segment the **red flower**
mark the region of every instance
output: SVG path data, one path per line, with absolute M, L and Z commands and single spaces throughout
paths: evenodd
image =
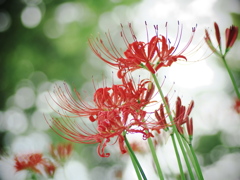
M 27 169 L 32 170 L 32 171 L 37 173 L 41 173 L 39 169 L 38 170 L 37 165 L 41 164 L 43 161 L 43 159 L 42 154 L 38 153 L 34 153 L 36 154 L 28 154 L 24 155 L 16 156 L 14 160 L 15 160 L 15 167 L 17 171 L 25 170 Z
M 114 67 L 119 68 L 118 75 L 119 78 L 123 78 L 127 72 L 142 68 L 149 70 L 152 73 L 156 73 L 161 67 L 165 67 L 170 66 L 179 59 L 188 60 L 182 53 L 187 49 L 191 42 L 196 29 L 195 26 L 192 30 L 192 34 L 189 41 L 186 45 L 180 52 L 176 53 L 176 51 L 180 43 L 182 32 L 182 26 L 178 31 L 177 37 L 175 41 L 174 45 L 171 45 L 170 40 L 166 37 L 168 36 L 158 35 L 158 26 L 154 26 L 157 33 L 157 35 L 152 37 L 150 41 L 146 42 L 138 41 L 134 32 L 132 28 L 131 24 L 129 24 L 129 29 L 133 38 L 134 42 L 129 43 L 122 26 L 121 38 L 122 37 L 128 48 L 124 52 L 124 56 L 118 51 L 113 42 L 110 34 L 106 34 L 107 39 L 110 46 L 110 49 L 107 48 L 102 39 L 97 38 L 95 39 L 89 39 L 89 43 L 91 48 L 96 55 L 105 62 Z
M 194 103 L 192 100 L 187 109 L 184 105 L 183 107 L 180 97 L 178 97 L 176 103 L 176 110 L 175 115 L 174 122 L 177 128 L 179 133 L 183 135 L 184 134 L 183 127 L 182 127 L 185 123 L 187 127 L 188 136 L 189 134 L 190 138 L 192 137 L 193 133 L 193 127 L 192 118 L 189 117 L 190 114 L 193 108 L 194 104 Z
M 231 26 L 229 27 L 231 28 L 227 28 L 225 32 L 226 46 L 226 51 L 228 51 L 234 44 L 238 36 L 238 27 L 233 25 Z
M 52 118 L 52 123 L 51 128 L 61 136 L 68 140 L 74 142 L 90 144 L 99 143 L 98 150 L 98 154 L 102 157 L 108 157 L 110 153 L 104 153 L 104 149 L 113 137 L 116 137 L 119 146 L 122 153 L 126 152 L 124 145 L 124 140 L 123 133 L 141 133 L 145 139 L 153 135 L 147 132 L 148 130 L 147 125 L 144 119 L 146 114 L 143 108 L 152 102 L 150 100 L 153 93 L 153 84 L 147 80 L 143 80 L 136 86 L 132 79 L 123 78 L 123 84 L 117 85 L 112 85 L 112 87 L 98 88 L 94 94 L 93 103 L 91 106 L 83 101 L 79 93 L 75 91 L 77 95 L 77 100 L 74 99 L 69 92 L 69 91 L 65 85 L 67 95 L 63 92 L 61 88 L 57 88 L 56 95 L 58 100 L 53 100 L 64 110 L 73 113 L 75 117 L 88 117 L 90 121 L 85 122 L 81 125 L 75 121 L 71 120 L 72 115 L 60 114 L 66 117 L 58 118 Z M 149 89 L 145 87 L 150 84 L 151 88 Z M 93 124 L 91 128 L 89 123 Z
M 218 52 L 217 50 L 212 43 L 208 30 L 205 30 L 205 40 L 207 44 L 213 52 L 219 56 L 225 56 L 227 53 L 231 48 L 234 44 L 237 38 L 238 34 L 238 27 L 233 25 L 226 29 L 225 32 L 226 46 L 225 51 L 226 52 L 222 53 L 221 38 L 221 37 L 218 24 L 215 21 L 214 23 L 215 33 L 218 44 L 219 50 Z
M 27 170 L 33 171 L 33 172 L 41 174 L 44 169 L 45 171 L 48 175 L 52 176 L 55 171 L 56 168 L 54 164 L 50 161 L 46 159 L 44 159 L 42 154 L 40 153 L 34 153 L 30 154 L 26 154 L 17 156 L 16 155 L 14 159 L 15 161 L 15 166 L 16 171 Z
M 159 134 L 160 132 L 160 130 L 163 129 L 167 130 L 167 129 L 169 125 L 167 123 L 164 111 L 164 105 L 162 104 L 160 104 L 159 112 L 158 114 L 158 110 L 155 110 L 154 115 L 155 113 L 155 117 L 157 120 L 156 126 L 153 127 L 153 130 L 156 130 Z M 167 101 L 168 104 L 168 99 L 165 97 L 165 98 Z
M 60 161 L 64 161 L 72 154 L 73 148 L 72 144 L 68 143 L 69 144 L 59 144 L 55 146 L 53 145 L 51 145 L 50 152 L 51 155 L 55 160 Z

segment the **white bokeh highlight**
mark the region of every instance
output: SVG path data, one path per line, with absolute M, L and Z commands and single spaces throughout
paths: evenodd
M 41 10 L 36 6 L 35 7 L 33 6 L 28 6 L 22 11 L 21 18 L 22 22 L 25 27 L 29 28 L 33 28 L 35 27 L 40 23 L 42 16 Z

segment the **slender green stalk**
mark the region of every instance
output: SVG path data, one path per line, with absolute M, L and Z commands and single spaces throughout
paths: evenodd
M 198 174 L 198 170 L 197 168 L 195 169 L 195 161 L 194 163 L 195 159 L 192 157 L 191 153 L 188 152 L 188 149 L 189 151 L 188 145 L 185 140 L 185 138 L 184 140 L 182 136 L 181 135 L 181 140 L 180 140 L 183 145 L 184 146 L 186 151 L 183 151 L 186 152 L 187 150 L 187 153 L 186 153 L 191 161 L 192 163 L 197 174 Z M 195 179 L 194 174 L 193 174 L 191 166 L 189 160 L 188 162 L 188 158 L 186 156 L 187 161 L 186 163 L 189 173 L 191 180 Z
M 194 159 L 194 161 L 196 164 L 196 166 L 198 170 L 197 170 L 200 176 L 200 179 L 203 180 L 204 180 L 204 178 L 202 174 L 201 168 L 198 161 L 194 150 L 191 144 L 189 144 L 190 150 Z
M 166 101 L 163 93 L 159 83 L 155 74 L 152 74 L 152 76 L 159 92 L 163 102 L 165 106 L 165 108 L 167 111 L 169 117 L 172 122 L 173 122 L 173 118 L 172 117 L 171 112 Z
M 238 87 L 235 80 L 233 75 L 226 61 L 225 56 L 222 56 L 222 59 L 227 70 L 233 85 L 235 91 L 237 95 L 238 99 L 240 99 L 240 94 L 238 88 Z
M 200 170 L 198 169 L 195 161 L 192 154 L 189 145 L 190 147 L 189 143 L 188 143 L 184 140 L 183 139 L 183 143 L 185 147 L 185 148 L 187 151 L 188 156 L 190 159 L 192 163 L 197 176 L 199 180 L 201 179 L 201 175 L 199 174 L 202 173 L 198 171 Z
M 185 149 L 184 149 L 182 141 L 177 129 L 175 125 L 174 126 L 174 121 L 172 116 L 171 113 L 170 108 L 169 108 L 162 91 L 156 76 L 155 74 L 152 74 L 152 76 L 157 87 L 160 95 L 162 99 L 165 106 L 165 108 L 168 114 L 170 120 L 173 125 L 172 124 L 173 130 L 173 131 L 175 134 L 181 150 L 185 161 L 189 172 L 191 177 L 192 176 L 193 176 L 192 170 L 186 153 Z M 175 150 L 176 156 L 177 154 L 177 145 Z M 176 144 L 175 140 L 172 142 Z
M 178 132 L 177 131 L 176 127 L 173 122 L 173 118 L 171 114 L 171 112 L 166 101 L 162 91 L 159 83 L 155 74 L 152 74 L 152 76 L 157 87 L 158 91 L 159 92 L 163 102 L 166 110 L 168 114 L 170 120 L 173 124 L 173 130 L 174 132 Z M 184 180 L 185 179 L 185 175 L 183 171 L 181 160 L 179 155 L 178 150 L 175 139 L 172 133 L 171 137 L 174 145 L 174 148 L 177 159 L 180 171 L 182 179 Z M 178 133 L 174 133 L 176 134 Z
M 138 178 L 138 180 L 142 180 L 142 178 L 136 163 L 135 164 L 134 158 L 133 158 L 131 153 L 130 152 L 130 157 L 133 165 Z
M 190 176 L 192 180 L 195 179 L 192 171 L 190 163 L 188 159 L 187 154 L 185 150 L 183 145 L 182 138 L 179 134 L 177 130 L 175 132 L 178 142 L 184 158 L 188 171 Z M 176 127 L 175 128 L 176 130 Z
M 148 142 L 152 155 L 153 159 L 155 163 L 156 168 L 159 176 L 160 180 L 164 180 L 163 174 L 161 169 L 160 164 L 158 160 L 158 157 L 157 157 L 155 149 L 151 138 L 148 138 Z
M 186 180 L 185 175 L 183 171 L 183 168 L 181 162 L 180 156 L 178 152 L 176 141 L 174 135 L 175 134 L 171 134 L 171 136 L 175 152 L 179 168 L 181 177 L 182 180 Z
M 147 179 L 143 170 L 136 156 L 135 155 L 135 154 L 132 149 L 127 139 L 126 135 L 124 135 L 125 142 L 130 154 L 131 158 L 132 158 L 132 162 L 135 163 L 134 167 L 136 165 L 138 168 L 141 174 L 143 179 L 146 180 L 147 180 Z M 136 172 L 137 174 L 137 171 Z

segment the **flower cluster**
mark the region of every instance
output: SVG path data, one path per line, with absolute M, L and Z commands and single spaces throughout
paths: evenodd
M 221 58 L 224 65 L 228 73 L 233 85 L 234 90 L 237 96 L 236 100 L 235 101 L 234 108 L 237 113 L 239 113 L 240 95 L 239 89 L 233 74 L 226 60 L 226 56 L 227 54 L 233 46 L 238 36 L 238 27 L 233 25 L 228 28 L 226 28 L 225 33 L 225 40 L 226 44 L 225 47 L 225 51 L 222 50 L 222 47 L 221 36 L 218 24 L 215 22 L 214 24 L 216 40 L 217 40 L 217 47 L 214 47 L 214 46 L 210 37 L 208 30 L 205 30 L 205 40 L 210 49 L 218 56 Z
M 158 26 L 154 26 L 156 33 L 150 40 L 146 42 L 138 41 L 134 32 L 130 23 L 129 28 L 134 41 L 130 43 L 125 34 L 123 26 L 120 34 L 127 46 L 122 56 L 113 43 L 110 33 L 106 36 L 111 49 L 107 48 L 102 39 L 94 38 L 89 40 L 90 47 L 99 58 L 108 64 L 118 69 L 117 77 L 121 80 L 121 84 L 114 84 L 108 87 L 103 87 L 96 89 L 90 102 L 83 99 L 81 94 L 75 90 L 74 96 L 66 84 L 63 89 L 59 86 L 55 86 L 54 95 L 50 94 L 52 100 L 59 106 L 62 111 L 56 111 L 61 117 L 52 117 L 51 120 L 47 120 L 51 128 L 62 137 L 73 142 L 89 144 L 98 144 L 97 152 L 102 157 L 107 157 L 111 154 L 105 152 L 105 147 L 113 141 L 118 143 L 121 153 L 125 153 L 127 150 L 125 144 L 126 139 L 126 134 L 141 134 L 144 140 L 154 137 L 153 131 L 160 133 L 162 129 L 166 130 L 172 126 L 177 126 L 178 130 L 182 132 L 182 127 L 186 122 L 189 135 L 192 135 L 192 120 L 189 116 L 193 105 L 185 112 L 178 97 L 178 100 L 176 117 L 173 119 L 169 112 L 165 113 L 163 108 L 168 108 L 169 104 L 164 104 L 162 100 L 154 100 L 153 97 L 161 95 L 158 82 L 147 79 L 143 79 L 136 83 L 132 77 L 131 73 L 136 70 L 141 68 L 147 70 L 152 76 L 156 78 L 156 72 L 161 68 L 170 66 L 179 59 L 187 60 L 183 53 L 189 46 L 193 38 L 196 28 L 192 28 L 192 34 L 188 42 L 183 49 L 177 52 L 182 34 L 182 26 L 179 25 L 178 32 L 174 45 L 171 45 L 170 40 L 165 36 L 158 34 Z M 151 104 L 161 104 L 159 109 L 153 110 L 146 110 Z M 71 118 L 85 118 L 80 125 L 76 120 Z M 155 92 L 157 86 L 159 92 Z M 154 118 L 150 115 L 155 114 Z M 172 118 L 167 120 L 168 116 Z
M 134 152 L 144 152 L 138 144 L 129 143 L 127 136 L 131 134 L 140 134 L 143 140 L 147 140 L 152 156 L 154 163 L 154 167 L 160 180 L 165 179 L 155 150 L 161 137 L 167 135 L 172 142 L 181 178 L 185 180 L 188 173 L 190 179 L 204 179 L 198 160 L 192 145 L 193 135 L 193 120 L 191 116 L 195 101 L 191 101 L 188 106 L 183 105 L 180 97 L 177 97 L 175 105 L 169 101 L 170 98 L 163 92 L 157 76 L 159 71 L 163 68 L 170 67 L 179 60 L 188 61 L 189 57 L 185 53 L 191 44 L 197 27 L 193 27 L 188 42 L 179 50 L 182 34 L 182 25 L 178 24 L 178 29 L 175 41 L 172 45 L 168 35 L 161 35 L 157 25 L 154 25 L 155 35 L 149 38 L 147 23 L 145 23 L 147 31 L 147 42 L 138 40 L 131 24 L 128 27 L 132 41 L 128 39 L 129 35 L 121 24 L 120 36 L 126 46 L 125 48 L 117 48 L 110 33 L 106 33 L 106 42 L 101 37 L 88 39 L 90 47 L 99 59 L 117 70 L 116 75 L 121 83 L 108 86 L 104 86 L 96 89 L 90 101 L 83 98 L 84 96 L 75 89 L 73 95 L 65 82 L 64 87 L 56 85 L 53 93 L 50 93 L 51 100 L 61 109 L 59 111 L 53 108 L 60 117 L 53 117 L 50 119 L 46 119 L 52 130 L 64 138 L 75 143 L 94 144 L 98 144 L 97 153 L 102 157 L 109 157 L 110 153 L 106 152 L 106 147 L 117 143 L 122 154 L 127 152 L 131 158 L 138 179 L 147 179 L 145 174 Z M 226 45 L 224 53 L 222 49 L 220 31 L 217 23 L 214 23 L 216 38 L 218 47 L 214 47 L 208 30 L 205 31 L 205 40 L 210 49 L 216 54 L 221 57 L 233 83 L 238 98 L 234 107 L 237 112 L 239 112 L 239 104 L 240 94 L 237 85 L 229 67 L 226 62 L 225 56 L 236 41 L 238 34 L 238 27 L 234 26 L 227 28 L 225 33 L 226 39 Z M 65 151 L 61 150 L 62 146 L 52 151 L 53 157 L 61 160 L 64 156 L 68 156 L 70 147 L 65 147 Z M 136 82 L 132 74 L 138 69 L 142 69 L 149 73 L 150 78 L 144 78 Z M 187 172 L 184 170 L 182 162 L 184 160 L 186 166 Z M 75 119 L 81 119 L 80 123 Z
M 68 92 L 67 96 L 60 87 L 56 87 L 55 95 L 56 99 L 52 98 L 61 108 L 77 117 L 88 117 L 89 121 L 97 124 L 97 128 L 92 130 L 83 128 L 70 119 L 70 117 L 62 113 L 62 118 L 52 118 L 53 128 L 56 132 L 56 128 L 63 132 L 63 136 L 67 139 L 76 142 L 90 144 L 95 143 L 99 143 L 98 150 L 98 154 L 103 157 L 108 157 L 110 153 L 104 153 L 104 149 L 109 142 L 111 138 L 116 137 L 120 147 L 121 152 L 125 153 L 123 132 L 128 133 L 141 133 L 145 139 L 153 135 L 148 130 L 148 125 L 145 119 L 147 112 L 142 109 L 149 104 L 152 103 L 151 98 L 154 91 L 154 86 L 149 80 L 143 80 L 136 85 L 132 79 L 123 79 L 123 84 L 117 85 L 112 85 L 112 87 L 107 87 L 99 88 L 95 91 L 91 105 L 82 99 L 79 93 L 75 90 L 78 99 L 74 99 L 66 85 L 64 89 Z
M 210 37 L 208 30 L 205 30 L 205 40 L 207 44 L 214 53 L 221 57 L 224 56 L 222 57 L 226 56 L 226 55 L 234 44 L 238 36 L 238 27 L 233 25 L 228 28 L 226 28 L 225 33 L 225 42 L 226 40 L 225 50 L 226 51 L 222 52 L 222 47 L 221 36 L 218 24 L 215 22 L 214 24 L 216 40 L 217 40 L 217 48 L 215 47 L 214 46 Z M 219 51 L 217 49 L 218 47 Z

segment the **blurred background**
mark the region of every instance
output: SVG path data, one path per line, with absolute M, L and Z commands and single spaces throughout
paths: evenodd
M 183 24 L 183 31 L 182 42 L 187 41 L 191 33 L 191 28 L 197 24 L 197 30 L 193 44 L 202 43 L 204 35 L 204 29 L 208 28 L 213 33 L 213 22 L 218 22 L 223 38 L 225 29 L 233 24 L 240 27 L 240 0 L 235 0 L 145 0 L 26 0 L 0 0 L 0 121 L 0 152 L 2 157 L 0 161 L 0 180 L 25 180 L 26 172 L 14 173 L 13 158 L 15 154 L 34 152 L 40 152 L 45 153 L 51 143 L 66 142 L 50 130 L 42 114 L 51 114 L 52 110 L 46 102 L 46 96 L 56 83 L 61 84 L 64 80 L 70 87 L 75 87 L 80 91 L 93 92 L 92 76 L 95 82 L 101 82 L 105 76 L 111 81 L 113 77 L 112 70 L 93 54 L 88 45 L 88 38 L 92 36 L 97 37 L 100 33 L 104 38 L 104 33 L 110 31 L 116 46 L 122 43 L 120 23 L 126 26 L 131 22 L 139 40 L 146 40 L 145 20 L 148 24 L 149 34 L 154 33 L 153 25 L 159 24 L 159 32 L 165 33 L 165 23 L 168 22 L 168 33 L 175 37 L 178 21 Z M 207 52 L 206 56 L 193 58 L 192 63 L 177 63 L 170 69 L 166 68 L 159 74 L 167 77 L 166 87 L 171 87 L 174 82 L 174 88 L 180 96 L 188 102 L 192 99 L 196 102 L 193 114 L 194 124 L 194 146 L 198 155 L 203 168 L 205 179 L 231 179 L 235 180 L 240 179 L 240 117 L 233 107 L 236 99 L 229 77 L 220 59 L 213 55 L 207 58 Z M 96 152 L 96 145 L 90 145 L 74 144 L 74 157 L 64 166 L 66 177 L 61 175 L 62 171 L 58 171 L 54 179 L 59 180 L 72 180 L 76 179 L 87 180 L 121 180 L 137 179 L 128 158 L 109 148 L 108 151 L 113 151 L 109 158 L 99 158 Z M 240 44 L 239 39 L 227 57 L 228 62 L 233 71 L 239 85 L 240 85 Z M 148 159 L 149 155 L 139 155 L 145 167 L 151 169 L 151 162 Z M 159 150 L 159 156 L 163 155 L 165 159 L 172 158 L 163 150 Z M 155 176 L 151 176 L 151 170 L 147 174 L 154 180 Z M 174 170 L 174 165 L 168 161 L 170 167 Z

